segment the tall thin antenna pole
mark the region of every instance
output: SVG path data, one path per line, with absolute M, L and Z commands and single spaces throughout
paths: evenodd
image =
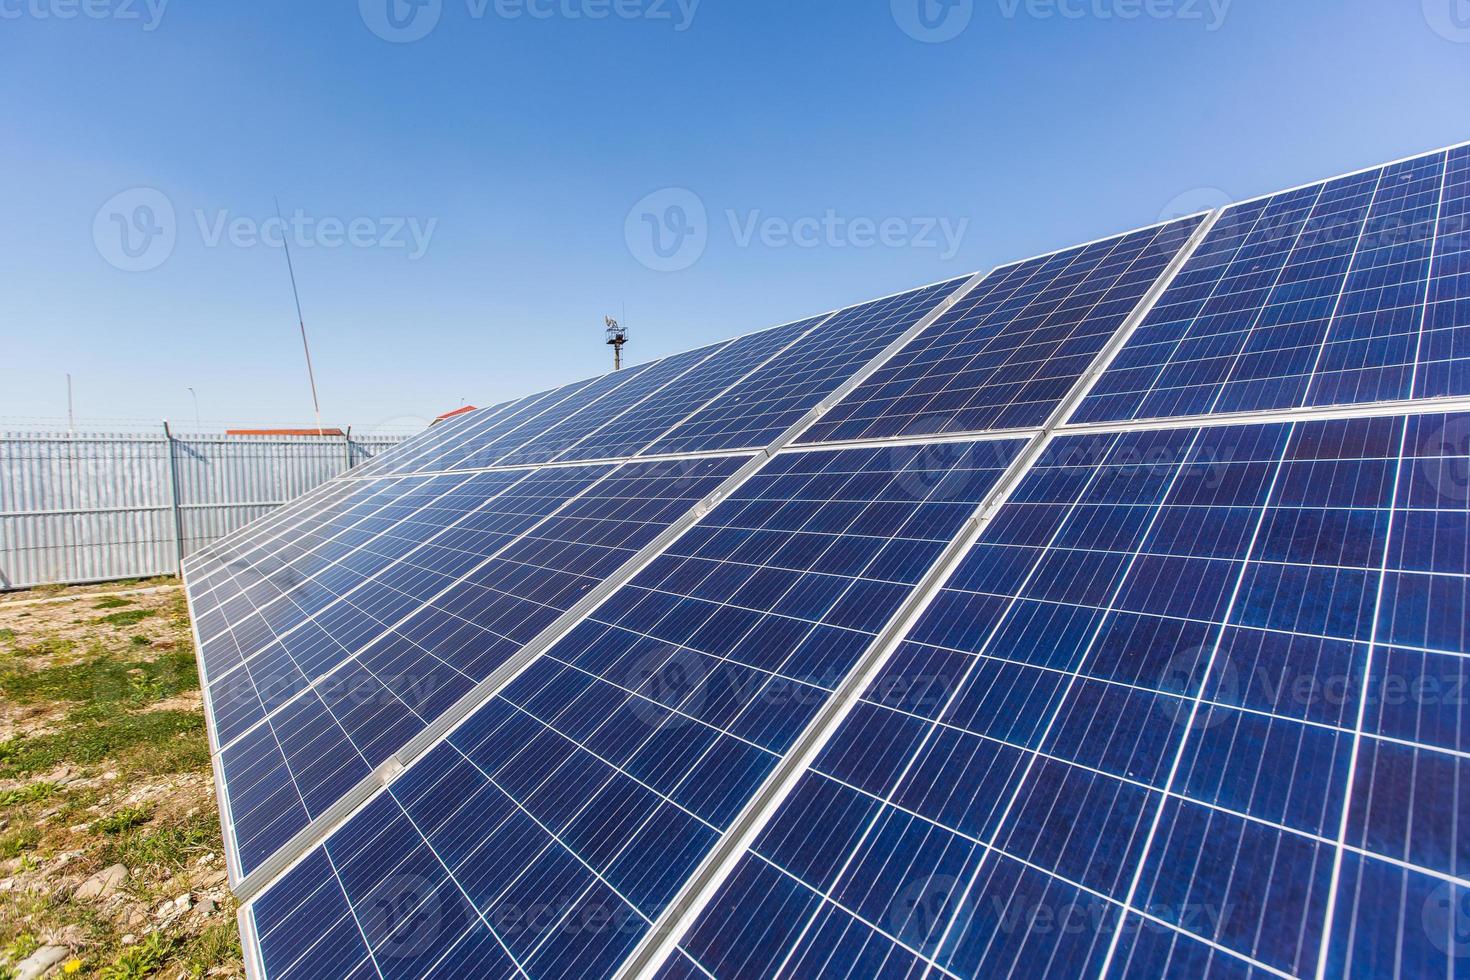
M 68 427 L 69 435 L 75 435 L 74 412 L 73 387 L 72 374 L 66 373 L 67 387 Z
M 319 437 L 324 434 L 318 397 L 314 374 L 297 284 L 289 248 L 289 236 L 286 232 L 285 223 L 282 216 L 278 198 L 275 198 L 276 212 L 281 226 L 283 248 L 285 252 L 297 313 L 310 384 Z

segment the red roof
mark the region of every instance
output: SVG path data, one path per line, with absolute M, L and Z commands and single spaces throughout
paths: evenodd
M 252 437 L 299 436 L 345 438 L 345 434 L 340 428 L 282 428 L 280 429 L 231 429 L 226 431 L 226 436 Z
M 477 411 L 476 407 L 472 405 L 466 405 L 459 408 L 441 415 L 434 420 L 435 423 L 441 422 L 469 412 Z

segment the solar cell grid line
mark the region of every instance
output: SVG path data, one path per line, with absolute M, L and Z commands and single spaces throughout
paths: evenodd
M 444 740 L 324 842 L 354 905 L 416 881 L 416 903 L 457 895 L 437 916 L 481 935 L 518 896 L 551 889 L 562 920 L 499 937 L 532 976 L 608 975 L 715 833 L 711 826 L 740 810 L 739 786 L 752 786 L 801 728 L 801 719 L 863 649 L 985 495 L 1023 441 L 930 446 L 781 454 Z M 328 866 L 309 857 L 250 904 L 267 976 L 292 976 L 302 937 L 290 920 L 318 912 L 299 898 L 320 887 Z M 558 926 L 591 910 L 612 915 L 621 928 L 592 936 Z M 440 931 L 432 938 L 441 969 L 453 968 L 468 937 Z M 401 976 L 421 973 L 429 962 L 392 960 L 393 949 L 373 940 L 380 967 Z M 312 958 L 354 963 L 354 953 L 316 949 Z M 736 790 L 725 791 L 730 765 L 740 770 Z M 780 698 L 783 689 L 801 692 L 804 698 Z
M 557 457 L 558 461 L 628 458 L 640 456 L 663 435 L 700 410 L 714 403 L 723 393 L 786 349 L 832 315 L 828 313 L 737 338 L 716 356 L 642 404 L 607 425 Z
M 1470 146 L 1463 146 L 1449 152 L 1440 204 L 1425 316 L 1420 335 L 1414 396 L 1420 398 L 1441 397 L 1470 392 Z
M 654 361 L 598 377 L 571 387 L 572 391 L 564 397 L 542 403 L 540 412 L 534 409 L 516 425 L 508 428 L 497 426 L 497 432 L 493 438 L 480 437 L 472 440 L 461 450 L 444 455 L 423 465 L 426 471 L 476 469 L 494 466 L 508 453 L 515 450 L 548 429 L 588 410 L 623 386 L 636 383 L 660 362 Z
M 348 607 L 333 621 L 312 624 L 308 632 L 273 640 L 311 682 L 311 686 L 289 685 L 265 722 L 232 739 L 218 754 L 238 849 L 228 854 L 236 883 L 242 882 L 364 779 L 415 730 L 454 696 L 449 692 L 462 665 L 449 665 L 439 657 L 412 675 L 400 665 L 424 647 L 424 639 L 402 631 L 412 613 L 385 622 L 381 612 Z M 531 528 L 611 469 L 595 466 L 580 474 L 566 471 L 531 476 L 517 504 L 505 512 L 524 514 L 512 532 Z M 400 670 L 396 684 L 362 670 L 351 684 L 330 684 L 324 674 L 352 655 L 383 675 Z M 261 652 L 278 671 L 284 669 L 268 645 Z M 504 541 L 483 559 L 487 562 L 509 545 Z
M 809 430 L 800 442 L 808 443 L 1040 426 L 1133 311 L 1206 216 L 1198 215 L 1055 253 L 999 269 Z
M 424 486 L 425 478 L 404 478 L 387 477 L 376 480 L 356 481 L 344 485 L 345 492 L 322 498 L 319 504 L 303 509 L 291 519 L 271 528 L 270 532 L 241 541 L 237 545 L 201 564 L 199 577 L 227 578 L 235 570 L 245 570 L 259 576 L 282 568 L 290 557 L 298 556 L 304 551 L 299 538 L 317 533 L 329 538 Z M 203 609 L 209 607 L 218 590 L 203 582 L 195 582 L 190 584 L 199 595 Z
M 962 277 L 855 306 L 841 311 L 655 443 L 644 455 L 655 455 L 728 449 L 764 447 L 805 417 L 816 406 L 923 320 L 942 302 L 974 279 Z
M 638 464 L 614 471 L 584 467 L 580 478 L 566 470 L 534 472 L 520 488 L 554 479 L 559 490 L 546 496 L 549 506 L 576 491 L 581 496 L 557 508 L 554 517 L 527 511 L 524 519 L 510 526 L 487 506 L 448 528 L 338 600 L 350 607 L 339 612 L 338 622 L 362 616 L 366 621 L 391 622 L 408 615 L 399 631 L 421 638 L 457 618 L 458 642 L 467 643 L 475 629 L 490 631 L 504 644 L 519 634 L 503 620 L 506 596 L 539 610 L 564 611 L 579 592 L 611 566 L 618 565 L 667 521 L 669 515 L 698 497 L 733 467 L 729 458 L 685 466 Z M 353 652 L 337 663 L 313 659 L 307 675 L 315 679 L 329 669 L 323 683 L 359 694 L 373 683 L 351 675 L 357 656 Z M 319 632 L 340 647 L 344 635 L 370 645 L 375 629 L 349 634 L 329 626 Z M 467 676 L 486 673 L 463 660 L 463 648 L 452 648 L 450 656 Z M 489 558 L 514 570 L 512 580 L 490 578 Z M 300 696 L 299 676 L 290 677 L 280 707 Z M 420 677 L 401 656 L 394 669 Z M 459 604 L 470 607 L 457 615 L 443 612 Z M 278 644 L 290 638 L 287 632 L 276 637 Z M 529 616 L 514 625 L 523 630 Z
M 395 466 L 408 458 L 428 452 L 460 434 L 500 416 L 511 409 L 516 403 L 512 400 L 495 406 L 453 416 L 427 425 L 422 432 L 353 468 L 350 472 L 353 477 L 367 476 L 391 466 Z
M 668 356 L 652 363 L 648 370 L 630 383 L 622 385 L 587 410 L 575 414 L 543 431 L 497 460 L 495 465 L 517 465 L 549 462 L 627 412 L 633 410 L 718 354 L 729 345 L 730 341 L 723 342 Z
M 1215 284 L 1220 297 L 1192 310 L 1177 297 L 1167 297 L 1078 416 L 1082 420 L 1161 417 L 1217 411 L 1252 411 L 1320 405 L 1371 403 L 1411 397 L 1422 391 L 1411 382 L 1421 360 L 1434 354 L 1423 345 L 1425 311 L 1433 287 L 1432 264 L 1442 237 L 1456 245 L 1455 225 L 1437 226 L 1456 155 L 1440 152 L 1227 209 L 1216 235 L 1243 241 L 1244 247 Z M 1298 224 L 1295 209 L 1313 191 L 1319 198 L 1306 222 Z M 1447 381 L 1435 392 L 1441 395 L 1466 394 L 1470 388 Z M 1278 282 L 1265 292 L 1256 276 L 1275 269 Z M 1441 375 L 1451 378 L 1456 372 L 1453 354 Z M 1242 226 L 1257 225 L 1242 239 Z
M 451 575 L 419 575 L 415 588 L 395 606 L 394 587 L 405 583 L 385 577 L 373 586 L 375 596 L 342 613 L 343 622 L 364 624 L 350 642 L 353 647 L 317 685 L 298 693 L 222 751 L 222 765 L 240 840 L 241 888 L 283 854 L 293 858 L 291 842 L 371 783 L 374 769 L 395 755 L 575 604 L 580 597 L 746 461 L 733 457 L 677 463 L 654 462 L 583 468 L 603 473 L 602 478 L 473 569 Z M 288 777 L 303 805 L 282 814 L 279 798 Z M 567 480 L 568 469 L 536 471 L 529 481 Z M 339 642 L 348 628 L 328 624 L 320 630 L 328 642 Z M 384 622 L 384 608 L 405 614 L 395 622 Z M 336 754 L 321 749 L 336 744 L 342 751 Z
M 383 532 L 404 523 L 405 530 L 414 528 L 413 518 L 440 509 L 448 515 L 441 519 L 450 522 L 480 502 L 461 489 L 470 481 L 453 475 L 401 482 L 342 513 L 339 520 L 312 530 L 298 530 L 284 550 L 258 554 L 250 561 L 239 559 L 224 565 L 231 579 L 219 586 L 225 599 L 220 608 L 228 628 L 246 650 L 268 639 L 268 631 L 281 631 L 300 623 L 333 599 L 355 573 L 353 564 L 391 561 L 386 552 L 412 547 L 410 542 Z M 212 676 L 219 676 L 220 664 L 214 643 L 220 633 L 201 630 L 202 654 Z M 363 552 L 363 546 L 376 541 L 375 551 Z
M 872 697 L 783 806 L 693 934 L 711 947 L 722 923 L 767 922 L 781 896 L 790 904 L 779 920 L 806 923 L 809 942 L 775 941 L 774 948 L 810 957 L 836 947 L 880 958 L 907 946 L 961 976 L 1018 969 L 1067 975 L 1097 972 L 1100 946 L 1119 936 L 1125 975 L 1225 955 L 1264 972 L 1309 976 L 1315 967 L 1337 811 L 1344 801 L 1352 716 L 1363 694 L 1382 554 L 1409 556 L 1438 575 L 1406 575 L 1417 601 L 1387 600 L 1418 658 L 1434 650 L 1459 672 L 1466 650 L 1467 416 L 1424 415 L 1070 437 L 1058 443 L 989 527 L 874 690 L 891 689 L 921 672 L 944 679 L 945 703 L 891 707 Z M 1457 901 L 1464 873 L 1444 822 L 1426 817 L 1456 810 L 1450 800 L 1402 792 L 1404 772 L 1436 764 L 1445 772 L 1433 785 L 1449 787 L 1463 758 L 1433 744 L 1424 729 L 1458 734 L 1457 706 L 1397 703 L 1382 680 L 1373 705 L 1398 722 L 1374 751 L 1406 753 L 1354 791 L 1373 795 L 1377 821 L 1358 820 L 1345 863 L 1406 876 L 1405 888 Z M 984 932 L 996 920 L 1026 923 L 1028 911 L 1069 909 L 1080 900 L 1091 924 L 1055 964 L 1057 934 Z M 1358 895 L 1357 955 L 1384 955 L 1375 937 L 1418 919 L 1420 905 L 1385 905 Z M 1039 774 L 1011 818 L 997 807 L 1027 753 Z M 1402 956 L 1443 970 L 1446 960 L 1427 932 L 1410 928 Z M 1158 838 L 1169 854 L 1142 854 L 1139 815 L 1170 808 Z M 1422 510 L 1411 518 L 1391 503 L 1395 481 L 1409 481 Z M 1136 867 L 1147 871 L 1123 927 L 1120 885 Z M 1399 680 L 1410 685 L 1450 675 L 1412 659 Z M 1172 791 L 1159 785 L 1163 764 L 1179 744 L 1185 748 Z M 1239 913 L 1211 922 L 1183 914 L 1209 905 Z M 1418 540 L 1394 544 L 1393 523 L 1417 522 Z M 1064 714 L 1063 684 L 1092 690 Z M 1036 734 L 1047 712 L 1063 722 L 1050 742 Z M 1078 590 L 1119 595 L 1111 613 Z M 1169 495 L 1143 492 L 1176 469 Z M 874 845 L 853 846 L 860 827 L 876 828 Z M 1187 710 L 1202 690 L 1208 715 Z M 813 843 L 810 828 L 839 828 Z M 1340 680 L 1347 697 L 1324 696 Z M 726 952 L 739 938 L 720 934 Z
M 284 619 L 270 618 L 270 644 L 241 652 L 240 663 L 207 682 L 215 723 L 223 734 L 222 747 L 317 681 L 355 641 L 368 633 L 365 623 L 391 621 L 404 600 L 380 591 L 387 586 L 403 597 L 416 598 L 422 586 L 413 579 L 448 578 L 475 565 L 540 519 L 541 508 L 496 506 L 529 474 L 525 470 L 482 475 L 451 492 L 466 504 L 445 510 L 437 523 L 418 520 L 422 533 L 416 537 L 401 525 L 362 546 L 363 554 L 382 554 L 387 560 L 353 568 L 355 579 L 336 587 L 332 599 Z M 316 626 L 313 622 L 345 603 L 351 607 L 338 612 L 336 622 L 352 619 L 359 610 L 366 619 L 337 632 Z M 367 612 L 355 598 L 374 588 L 379 602 Z M 395 535 L 410 546 L 379 550 L 376 541 Z M 304 628 L 311 631 L 300 641 L 293 638 Z M 265 619 L 262 606 L 255 613 Z
M 1470 862 L 1455 832 L 1437 828 L 1422 816 L 1447 808 L 1459 824 L 1459 794 L 1470 747 L 1463 697 L 1424 695 L 1431 690 L 1462 690 L 1470 669 L 1470 542 L 1470 414 L 1421 415 L 1405 419 L 1399 441 L 1386 542 L 1379 573 L 1362 686 L 1351 718 L 1352 746 L 1340 816 L 1317 977 L 1345 973 L 1350 968 L 1382 973 L 1389 965 L 1406 962 L 1424 974 L 1448 968 L 1467 951 L 1449 925 L 1449 912 L 1470 901 Z M 1429 893 L 1419 906 L 1425 940 L 1384 925 L 1370 892 L 1360 890 L 1358 878 L 1397 878 L 1397 891 Z M 1375 856 L 1404 859 L 1446 877 L 1436 878 L 1409 867 L 1389 867 Z M 1401 700 L 1390 694 L 1397 682 L 1421 695 Z M 1416 776 L 1405 786 L 1404 770 Z
M 233 557 L 251 548 L 280 536 L 286 530 L 308 517 L 313 510 L 326 506 L 351 494 L 361 492 L 365 481 L 328 481 L 273 512 L 218 540 L 208 547 L 186 558 L 184 565 L 185 573 L 229 556 Z
M 431 452 L 423 453 L 403 462 L 398 468 L 398 472 L 432 472 L 447 469 L 449 461 L 457 460 L 474 455 L 508 434 L 533 421 L 570 403 L 599 379 L 594 378 L 581 380 L 553 389 L 528 395 L 514 403 L 508 411 L 461 434 Z
M 388 480 L 358 482 L 349 494 L 336 498 L 303 514 L 298 522 L 283 527 L 280 533 L 252 546 L 248 545 L 235 552 L 220 556 L 191 573 L 187 586 L 200 616 L 196 621 L 203 641 L 207 643 L 234 625 L 232 616 L 249 611 L 248 599 L 242 595 L 244 588 L 236 579 L 236 572 L 245 572 L 251 584 L 286 567 L 288 561 L 303 554 L 300 538 L 323 526 L 348 527 L 421 487 L 424 480 Z
M 276 573 L 278 555 L 238 563 L 252 578 L 251 594 L 257 613 L 275 616 L 278 630 L 308 617 L 336 600 L 343 589 L 465 521 L 497 501 L 528 473 L 523 470 L 483 474 L 460 474 L 408 478 L 396 493 L 366 500 L 357 513 L 343 515 L 343 520 L 314 532 L 299 532 L 306 543 L 297 549 L 307 557 L 285 567 L 286 576 Z M 520 512 L 517 508 L 496 506 L 493 513 Z M 294 603 L 301 613 L 294 612 L 287 603 Z M 237 617 L 231 624 L 238 628 L 241 621 Z

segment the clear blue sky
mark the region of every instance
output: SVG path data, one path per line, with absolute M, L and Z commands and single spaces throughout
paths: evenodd
M 193 420 L 192 384 L 205 420 L 309 421 L 311 413 L 282 252 L 255 239 L 276 195 L 312 221 L 291 232 L 327 422 L 371 430 L 471 402 L 482 405 L 607 369 L 600 317 L 628 309 L 635 361 L 1153 222 L 1173 209 L 1212 206 L 1470 138 L 1470 0 L 549 0 L 0 0 L 0 209 L 0 428 L 65 414 L 65 372 L 75 375 L 79 417 Z M 658 221 L 667 257 L 654 250 L 649 220 Z

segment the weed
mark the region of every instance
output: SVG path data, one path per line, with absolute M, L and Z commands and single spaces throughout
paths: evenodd
M 93 825 L 95 829 L 105 833 L 116 835 L 147 822 L 151 817 L 151 812 L 146 808 L 141 806 L 123 807 L 96 821 Z
M 15 639 L 16 635 L 13 629 L 5 628 L 0 628 L 0 641 L 11 641 Z
M 87 708 L 78 713 L 86 720 L 60 731 L 35 737 L 14 739 L 0 744 L 0 774 L 18 776 L 50 770 L 61 764 L 90 765 L 109 759 L 115 760 L 121 769 L 134 773 L 189 771 L 208 763 L 208 744 L 200 737 L 205 727 L 202 715 L 191 711 L 160 711 L 138 714 L 124 714 L 98 721 Z
M 212 814 L 206 817 L 197 817 L 184 824 L 150 831 L 134 831 L 123 836 L 109 850 L 107 856 L 108 863 L 120 863 L 132 868 L 159 866 L 174 868 L 183 868 L 191 855 L 220 848 L 220 833 L 217 818 Z
M 242 954 L 238 931 L 232 921 L 224 921 L 210 926 L 192 940 L 182 955 L 183 964 L 190 977 L 197 978 L 205 976 L 209 969 L 220 963 L 239 959 Z
M 100 618 L 96 622 L 118 627 L 125 627 L 134 625 L 143 620 L 157 615 L 157 611 L 149 609 L 135 609 L 111 614 Z
M 147 646 L 152 642 L 149 637 L 142 635 L 135 635 L 130 638 L 131 644 L 136 647 Z
M 93 606 L 94 609 L 112 609 L 135 605 L 135 600 L 127 599 L 115 596 L 109 596 L 104 598 Z
M 47 800 L 54 796 L 58 788 L 55 784 L 44 782 L 38 782 L 24 787 L 0 793 L 0 810 L 10 809 L 30 803 Z
M 155 973 L 165 962 L 173 946 L 173 941 L 161 933 L 156 932 L 148 935 L 138 944 L 123 951 L 112 963 L 101 970 L 98 975 L 103 980 L 141 980 Z
M 25 852 L 34 850 L 41 840 L 41 831 L 36 826 L 25 826 L 0 837 L 0 859 L 8 859 L 21 856 Z

